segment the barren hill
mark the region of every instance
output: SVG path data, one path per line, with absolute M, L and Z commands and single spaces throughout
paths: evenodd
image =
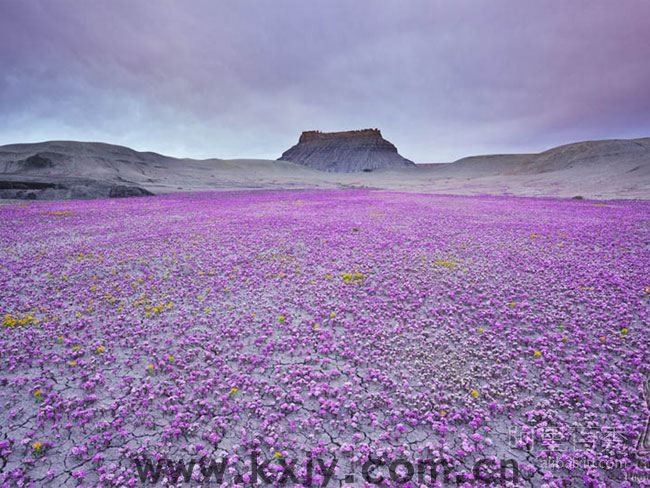
M 517 154 L 473 156 L 460 159 L 449 165 L 444 165 L 451 171 L 461 171 L 476 175 L 501 174 L 507 175 L 520 174 L 540 174 L 558 171 L 577 170 L 588 170 L 598 172 L 604 169 L 608 169 L 614 173 L 620 175 L 631 169 L 641 169 L 648 166 L 650 159 L 650 137 L 639 139 L 620 139 L 576 142 L 556 147 L 537 154 Z
M 150 152 L 140 152 L 126 147 L 96 142 L 50 141 L 40 143 L 18 144 L 0 146 L 0 198 L 58 199 L 75 198 L 97 198 L 121 196 L 132 196 L 179 191 L 190 191 L 216 189 L 306 187 L 306 181 L 316 181 L 315 171 L 288 162 L 264 160 L 179 159 Z
M 509 194 L 513 195 L 600 198 L 650 198 L 650 138 L 643 139 L 592 141 L 564 145 L 536 154 L 522 154 L 475 156 L 444 164 L 403 164 L 370 172 L 352 172 L 344 173 L 321 171 L 293 162 L 266 160 L 179 159 L 150 152 L 140 152 L 124 147 L 101 143 L 58 141 L 0 146 L 0 198 L 54 199 L 115 197 L 175 192 L 223 189 L 322 188 L 360 187 L 406 191 L 458 194 Z M 330 140 L 327 135 L 319 133 L 307 134 L 306 140 Z

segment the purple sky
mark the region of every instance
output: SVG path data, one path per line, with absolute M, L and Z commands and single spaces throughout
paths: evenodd
M 307 129 L 336 130 L 378 127 L 404 156 L 419 162 L 449 161 L 469 154 L 536 151 L 567 142 L 588 139 L 650 136 L 650 0 L 499 1 L 297 0 L 124 1 L 0 0 L 0 144 L 57 139 L 104 141 L 176 156 L 276 158 L 296 141 L 300 132 Z

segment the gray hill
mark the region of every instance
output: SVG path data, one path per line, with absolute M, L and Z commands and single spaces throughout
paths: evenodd
M 75 198 L 101 198 L 222 189 L 339 188 L 361 187 L 407 191 L 456 194 L 508 194 L 515 195 L 599 198 L 650 198 L 650 138 L 629 140 L 613 140 L 581 142 L 557 147 L 538 154 L 520 154 L 475 156 L 444 164 L 415 164 L 404 162 L 368 172 L 344 172 L 320 171 L 304 165 L 280 160 L 229 160 L 215 159 L 199 160 L 174 158 L 151 152 L 140 152 L 125 147 L 101 143 L 60 141 L 0 146 L 0 198 L 58 199 Z M 307 137 L 308 141 L 319 139 L 329 144 L 330 139 L 317 134 Z M 390 147 L 385 150 L 400 158 L 393 146 L 385 140 Z
M 351 131 L 325 133 L 318 131 L 306 131 L 301 134 L 298 144 L 283 153 L 279 160 L 289 161 L 322 171 L 337 172 L 349 172 L 370 171 L 389 168 L 397 168 L 414 165 L 413 162 L 401 156 L 394 145 L 382 137 L 381 133 L 377 128 Z
M 463 158 L 452 163 L 423 165 L 432 173 L 445 176 L 477 178 L 497 177 L 504 181 L 513 181 L 533 177 L 542 180 L 564 179 L 567 183 L 585 184 L 590 181 L 596 186 L 607 187 L 613 185 L 622 184 L 647 185 L 650 181 L 650 137 L 642 139 L 589 141 L 579 142 L 556 147 L 538 154 L 515 154 L 474 156 Z M 607 179 L 612 179 L 608 184 Z
M 462 170 L 476 175 L 499 174 L 511 175 L 520 174 L 539 174 L 557 171 L 578 170 L 598 170 L 609 166 L 619 174 L 625 171 L 639 167 L 647 166 L 650 159 L 650 138 L 628 140 L 622 139 L 578 142 L 559 146 L 537 154 L 517 154 L 474 156 L 460 159 L 446 166 L 453 171 Z
M 240 159 L 236 160 L 208 159 L 204 160 L 174 158 L 151 152 L 141 152 L 122 146 L 93 142 L 59 141 L 0 146 L 0 198 L 39 199 L 96 198 L 147 195 L 180 191 L 191 191 L 217 189 L 258 188 L 285 188 L 309 186 L 308 181 L 317 181 L 317 172 L 301 166 L 281 161 Z

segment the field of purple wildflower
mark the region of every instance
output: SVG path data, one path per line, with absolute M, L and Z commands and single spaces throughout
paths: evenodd
M 648 373 L 648 303 L 650 296 L 650 202 L 606 202 L 498 197 L 456 197 L 357 190 L 211 193 L 131 199 L 15 204 L 0 206 L 0 484 L 10 486 L 140 486 L 134 456 L 171 459 L 229 458 L 227 486 L 248 483 L 249 452 L 258 451 L 261 458 L 289 462 L 309 456 L 344 459 L 353 469 L 369 458 L 442 458 L 458 472 L 468 473 L 460 486 L 480 486 L 471 479 L 472 465 L 478 458 L 511 459 L 517 461 L 524 486 L 635 486 L 649 459 L 636 445 L 649 416 L 642 389 Z M 339 486 L 347 473 L 340 464 L 331 486 Z M 304 475 L 304 465 L 295 464 L 296 477 Z M 415 479 L 400 486 L 421 486 Z M 323 481 L 316 470 L 314 485 Z

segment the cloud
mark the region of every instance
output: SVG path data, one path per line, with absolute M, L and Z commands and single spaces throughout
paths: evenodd
M 513 1 L 312 1 L 261 0 L 201 1 L 41 1 L 3 2 L 0 22 L 0 143 L 55 139 L 101 140 L 170 154 L 199 157 L 276 157 L 296 141 L 300 130 L 316 128 L 326 130 L 379 127 L 406 157 L 419 161 L 442 161 L 480 152 L 530 151 L 577 139 L 650 135 L 650 64 L 648 59 L 650 3 L 641 1 L 576 1 L 560 6 L 551 2 Z

